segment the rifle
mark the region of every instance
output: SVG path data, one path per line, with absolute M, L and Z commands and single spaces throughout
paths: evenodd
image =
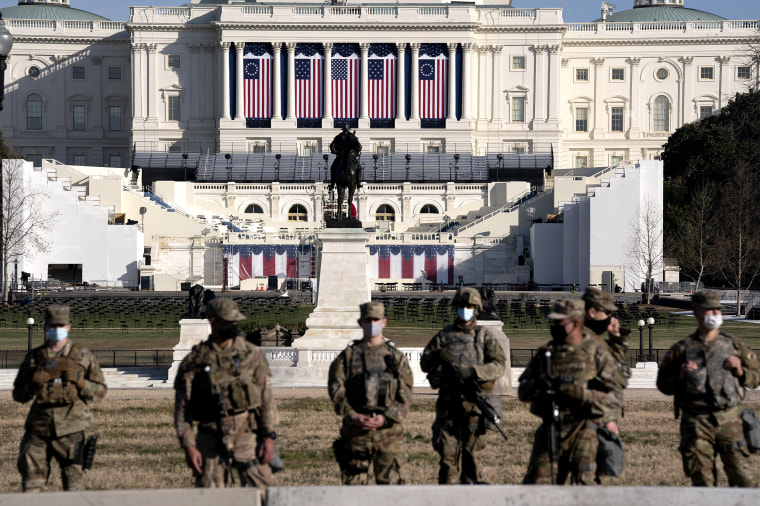
M 83 448 L 82 469 L 87 470 L 91 469 L 94 461 L 94 456 L 96 452 L 96 447 L 99 436 L 98 434 L 94 434 L 88 438 Z
M 484 397 L 479 394 L 482 392 L 482 387 L 474 378 L 470 378 L 468 381 L 470 388 L 465 390 L 474 394 L 473 396 L 465 395 L 470 401 L 475 403 L 481 412 L 486 421 L 496 428 L 506 442 L 508 438 L 501 428 L 500 425 L 502 421 L 492 406 L 486 401 Z M 470 399 L 469 397 L 474 397 L 474 399 Z M 465 385 L 466 388 L 469 385 Z
M 557 427 L 559 423 L 559 408 L 556 399 L 556 392 L 552 383 L 549 389 L 546 393 L 550 399 L 551 405 L 551 419 L 549 424 L 548 439 L 548 444 L 550 457 L 551 479 L 551 484 L 556 485 L 555 466 L 557 462 Z M 547 349 L 545 352 L 545 359 L 546 373 L 548 378 L 552 378 L 551 355 L 551 350 Z
M 232 468 L 234 449 L 235 444 L 233 435 L 229 434 L 224 424 L 224 420 L 227 416 L 223 398 L 216 388 L 210 374 L 211 368 L 208 364 L 203 367 L 209 386 L 210 393 L 215 405 L 215 420 L 218 432 L 221 436 L 222 442 L 222 455 L 227 465 L 226 485 L 234 484 L 234 477 Z

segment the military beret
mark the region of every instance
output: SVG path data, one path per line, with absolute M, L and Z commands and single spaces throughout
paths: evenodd
M 385 318 L 384 311 L 384 305 L 380 302 L 374 302 L 367 302 L 360 305 L 360 319 L 375 319 L 380 320 Z
M 45 314 L 45 324 L 50 325 L 68 325 L 70 323 L 70 310 L 69 306 L 59 305 L 51 305 L 45 309 L 44 316 Z
M 237 303 L 234 300 L 222 298 L 216 298 L 208 303 L 206 313 L 208 318 L 213 317 L 226 321 L 233 322 L 245 320 L 246 318 L 239 310 Z
M 698 292 L 692 295 L 692 307 L 695 309 L 717 309 L 721 310 L 722 306 L 720 302 L 720 295 L 714 292 Z
M 582 297 L 582 300 L 586 301 L 587 305 L 597 308 L 601 308 L 611 312 L 617 311 L 617 307 L 613 302 L 611 294 L 596 287 L 588 287 Z
M 547 317 L 550 319 L 562 320 L 567 319 L 580 322 L 585 319 L 585 307 L 582 300 L 571 299 L 567 299 L 558 302 L 554 305 L 551 313 Z

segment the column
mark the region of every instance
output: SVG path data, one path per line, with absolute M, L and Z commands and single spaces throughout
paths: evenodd
M 140 119 L 144 119 L 145 115 L 143 99 L 145 97 L 144 84 L 144 65 L 143 60 L 144 44 L 134 44 L 131 49 L 132 57 L 132 106 L 133 116 L 135 120 Z
M 594 103 L 593 101 L 594 121 L 593 128 L 590 128 L 594 138 L 601 136 L 606 129 L 606 125 L 604 101 L 604 85 L 607 78 L 605 74 L 604 58 L 592 58 L 591 61 L 594 67 Z
M 236 75 L 236 109 L 235 120 L 239 122 L 245 122 L 244 105 L 244 78 L 243 59 L 244 43 L 238 41 L 235 45 L 236 61 L 235 59 Z
M 361 87 L 360 106 L 359 115 L 359 119 L 367 122 L 365 127 L 369 127 L 368 108 L 369 97 L 368 80 L 368 54 L 370 43 L 360 43 L 361 55 L 360 79 Z
M 682 99 L 683 119 L 684 123 L 695 121 L 699 116 L 699 110 L 694 111 L 694 105 L 693 101 L 694 95 L 693 89 L 695 80 L 693 74 L 693 63 L 694 57 L 682 57 L 683 69 L 683 101 Z
M 487 84 L 487 80 L 490 76 L 486 72 L 486 56 L 491 46 L 483 45 L 478 45 L 476 55 L 476 67 L 477 85 L 473 89 L 473 95 L 476 101 L 476 105 L 474 117 L 479 121 L 483 119 L 487 119 L 486 110 L 486 98 L 487 94 L 484 88 L 490 88 Z
M 535 57 L 535 70 L 534 101 L 534 116 L 533 120 L 534 126 L 538 123 L 544 123 L 546 118 L 544 86 L 546 82 L 546 75 L 547 66 L 545 60 L 546 46 L 533 46 Z
M 333 128 L 334 125 L 332 111 L 332 94 L 331 77 L 332 55 L 333 43 L 327 42 L 323 43 L 325 60 L 324 83 L 324 116 L 323 127 L 328 128 Z
M 456 121 L 456 57 L 457 43 L 448 43 L 449 57 L 449 79 L 448 88 L 449 88 L 447 121 Z
M 148 101 L 147 106 L 147 119 L 158 120 L 158 102 L 157 69 L 157 44 L 147 44 L 148 72 L 148 91 L 146 96 Z
M 629 112 L 630 132 L 629 136 L 631 139 L 640 137 L 641 129 L 639 114 L 642 106 L 640 103 L 640 87 L 639 66 L 641 61 L 641 57 L 633 57 L 628 60 L 629 64 L 630 82 L 631 89 L 630 94 L 630 108 Z
M 560 45 L 548 46 L 548 73 L 547 77 L 548 89 L 548 120 L 554 128 L 559 128 L 559 99 L 560 93 L 559 89 L 560 83 L 560 68 L 558 58 Z
M 199 89 L 201 85 L 200 80 L 195 80 L 189 83 L 190 88 L 189 92 L 189 103 L 188 107 L 190 111 L 189 117 L 190 121 L 197 121 L 200 113 L 199 100 Z M 202 46 L 199 44 L 190 44 L 188 47 L 190 51 L 190 75 L 202 76 L 199 65 L 199 53 Z
M 471 102 L 470 97 L 472 86 L 471 78 L 472 80 L 472 50 L 474 45 L 471 43 L 463 43 L 463 68 L 462 91 L 462 119 L 467 120 L 471 119 Z
M 412 58 L 411 95 L 411 114 L 410 119 L 415 120 L 419 120 L 419 55 L 420 43 L 414 43 L 410 44 L 412 51 Z
M 489 121 L 493 120 L 493 110 L 494 80 L 494 74 L 495 70 L 493 65 L 494 63 L 493 58 L 494 50 L 493 46 L 488 45 L 482 54 L 485 60 L 485 71 L 481 74 L 484 78 L 481 83 L 485 83 L 485 88 L 482 90 L 484 94 L 484 110 L 483 119 Z
M 396 121 L 406 121 L 405 111 L 406 107 L 406 94 L 405 96 L 406 88 L 406 77 L 405 58 L 406 44 L 402 43 L 403 44 L 397 44 L 397 66 L 398 70 L 397 77 L 398 77 L 397 84 L 397 108 Z
M 230 110 L 230 87 L 229 50 L 232 44 L 228 42 L 219 43 L 222 72 L 222 112 L 221 119 L 230 119 L 229 108 Z
M 295 63 L 294 59 L 295 56 L 296 42 L 287 42 L 286 46 L 288 54 L 288 84 L 287 88 L 288 92 L 287 103 L 287 115 L 286 119 L 291 120 L 295 120 Z
M 733 73 L 730 64 L 731 56 L 719 56 L 720 68 L 720 87 L 718 109 L 722 109 L 730 98 L 729 87 Z
M 494 74 L 493 90 L 493 121 L 500 123 L 503 117 L 503 108 L 505 101 L 502 90 L 502 74 L 504 66 L 501 61 L 503 45 L 497 45 L 493 47 L 493 64 L 492 66 Z
M 279 42 L 272 43 L 273 49 L 273 74 L 272 105 L 273 108 L 272 113 L 272 120 L 282 120 L 281 109 L 281 72 L 280 68 L 281 50 L 281 43 Z

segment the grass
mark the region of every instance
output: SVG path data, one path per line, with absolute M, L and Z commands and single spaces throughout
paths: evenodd
M 171 391 L 130 392 L 135 398 L 108 398 L 96 406 L 97 430 L 101 435 L 94 468 L 87 473 L 86 484 L 88 489 L 120 489 L 193 487 L 193 481 L 175 437 L 172 422 L 173 401 Z M 276 390 L 281 419 L 278 442 L 287 469 L 278 475 L 281 485 L 339 485 L 339 471 L 332 455 L 331 444 L 338 434 L 339 422 L 324 391 L 308 391 L 315 397 L 301 398 L 286 390 Z M 683 475 L 678 447 L 678 422 L 674 421 L 670 402 L 633 400 L 626 402 L 626 415 L 620 425 L 626 452 L 626 463 L 623 476 L 612 480 L 612 485 L 665 486 L 686 486 L 689 482 Z M 527 466 L 534 432 L 541 421 L 528 412 L 527 406 L 513 398 L 504 398 L 505 418 L 503 427 L 510 440 L 505 443 L 498 434 L 491 432 L 486 436 L 488 445 L 483 455 L 484 479 L 493 484 L 520 483 Z M 410 479 L 412 484 L 435 484 L 437 479 L 438 459 L 430 444 L 435 396 L 422 393 L 417 395 L 405 425 L 405 437 L 410 460 Z M 15 465 L 28 406 L 12 402 L 9 392 L 1 392 L 0 400 L 0 493 L 20 490 L 20 478 Z M 60 490 L 60 472 L 54 463 L 48 490 Z M 748 405 L 758 410 L 757 395 Z M 721 468 L 720 485 L 726 486 L 727 482 Z M 755 465 L 755 479 L 760 472 Z

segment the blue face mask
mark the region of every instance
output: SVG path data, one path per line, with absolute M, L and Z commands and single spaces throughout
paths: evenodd
M 457 315 L 460 319 L 465 321 L 469 321 L 473 318 L 474 314 L 474 308 L 467 308 L 461 307 L 463 308 L 457 308 Z
M 68 330 L 63 327 L 54 327 L 46 330 L 45 332 L 45 336 L 48 341 L 55 342 L 60 342 L 68 337 Z

